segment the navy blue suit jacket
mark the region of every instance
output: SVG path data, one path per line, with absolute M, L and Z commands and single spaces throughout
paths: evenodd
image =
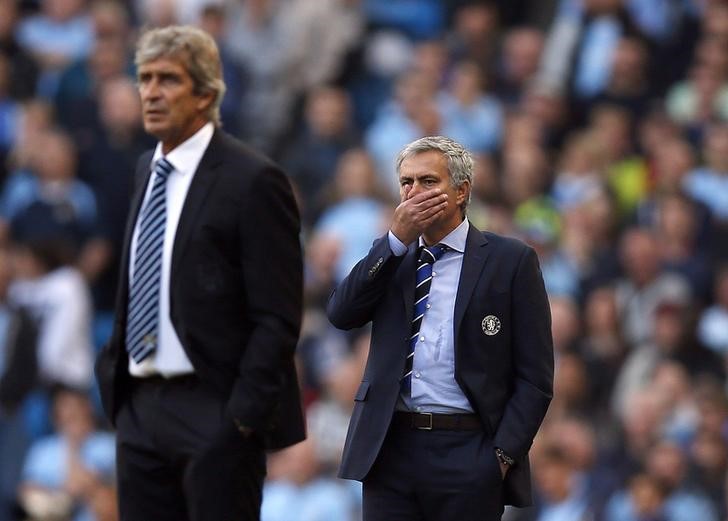
M 471 223 L 467 239 L 454 313 L 455 378 L 482 422 L 485 432 L 493 438 L 494 443 L 517 461 L 509 471 L 504 484 L 506 505 L 526 506 L 532 503 L 528 451 L 544 417 L 552 396 L 553 382 L 553 354 L 549 306 L 536 254 L 533 249 L 516 240 L 477 230 Z M 366 369 L 356 396 L 339 475 L 343 478 L 361 480 L 365 479 L 379 453 L 394 412 L 408 347 L 415 281 L 416 243 L 411 244 L 404 256 L 396 257 L 389 248 L 388 236 L 377 239 L 367 256 L 359 262 L 331 295 L 327 310 L 330 321 L 338 328 L 351 329 L 372 322 L 372 338 Z M 483 319 L 490 315 L 498 317 L 501 328 L 495 335 L 485 335 Z

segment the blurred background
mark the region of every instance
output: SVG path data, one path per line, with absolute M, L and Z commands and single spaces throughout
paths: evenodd
M 135 38 L 144 27 L 191 23 L 210 31 L 220 46 L 228 91 L 222 107 L 223 128 L 276 158 L 293 181 L 304 222 L 306 310 L 298 357 L 308 419 L 309 440 L 270 457 L 262 521 L 354 521 L 360 518 L 360 485 L 334 478 L 354 397 L 366 359 L 369 331 L 339 332 L 328 324 L 323 310 L 329 292 L 386 228 L 398 198 L 393 159 L 403 145 L 423 135 L 445 134 L 467 146 L 477 160 L 469 218 L 479 228 L 522 238 L 538 251 L 551 303 L 556 360 L 555 399 L 532 451 L 536 506 L 506 513 L 506 521 L 726 521 L 728 457 L 728 2 L 715 0 L 0 0 L 0 521 L 115 521 L 114 439 L 100 415 L 91 362 L 111 331 L 120 248 L 136 158 L 155 143 L 142 130 L 132 61 Z

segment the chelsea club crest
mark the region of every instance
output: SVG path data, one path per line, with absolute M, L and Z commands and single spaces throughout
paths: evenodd
M 481 325 L 483 331 L 486 335 L 491 336 L 496 335 L 500 331 L 501 327 L 501 322 L 496 316 L 492 315 L 488 315 L 482 320 Z

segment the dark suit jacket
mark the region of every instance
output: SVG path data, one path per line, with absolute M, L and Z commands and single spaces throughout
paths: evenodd
M 220 130 L 216 130 L 196 172 L 185 201 L 174 241 L 170 285 L 170 314 L 175 330 L 199 378 L 217 389 L 227 400 L 226 414 L 263 434 L 268 448 L 280 448 L 303 440 L 305 434 L 293 356 L 299 332 L 302 306 L 302 258 L 299 239 L 299 218 L 289 181 L 275 165 Z M 136 173 L 136 188 L 126 229 L 115 324 L 111 340 L 97 358 L 96 369 L 104 410 L 112 423 L 128 391 L 129 377 L 125 338 L 128 291 L 129 246 L 150 173 L 151 150 L 140 158 Z
M 20 406 L 26 397 L 37 385 L 37 344 L 38 326 L 25 309 L 8 306 L 7 311 L 9 319 L 5 337 L 0 339 L 5 360 L 4 369 L 0 374 L 0 415 L 14 413 Z
M 505 502 L 523 507 L 531 502 L 528 451 L 550 403 L 553 381 L 553 358 L 549 307 L 535 251 L 518 241 L 479 231 L 471 224 L 467 239 L 454 313 L 455 377 L 494 443 L 517 461 L 505 479 Z M 401 257 L 393 256 L 386 234 L 376 241 L 369 253 L 352 271 L 333 293 L 328 303 L 328 317 L 335 326 L 345 329 L 359 327 L 372 320 L 372 338 L 369 356 L 362 383 L 357 392 L 340 471 L 340 477 L 363 480 L 377 457 L 392 418 L 400 388 L 410 333 L 415 279 L 416 243 L 409 246 L 409 252 Z M 500 319 L 501 329 L 496 335 L 485 335 L 482 320 L 490 314 Z

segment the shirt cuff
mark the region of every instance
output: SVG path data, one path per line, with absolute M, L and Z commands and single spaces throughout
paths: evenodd
M 393 233 L 391 230 L 388 233 L 388 237 L 390 249 L 391 249 L 395 256 L 403 256 L 407 251 L 407 246 L 400 241 Z

